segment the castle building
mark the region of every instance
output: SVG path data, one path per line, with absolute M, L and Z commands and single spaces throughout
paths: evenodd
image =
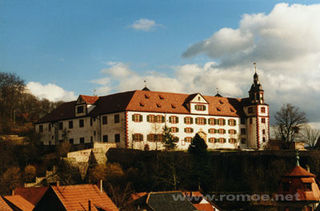
M 177 150 L 186 150 L 196 133 L 205 139 L 209 149 L 262 149 L 269 139 L 269 106 L 264 101 L 264 92 L 256 72 L 253 78 L 253 82 L 247 98 L 235 98 L 223 97 L 219 94 L 212 96 L 205 96 L 199 93 L 186 94 L 151 91 L 146 87 L 142 90 L 131 91 L 102 96 L 90 96 L 80 95 L 76 101 L 64 103 L 34 124 L 36 131 L 41 134 L 41 139 L 44 145 L 55 145 L 67 140 L 72 144 L 81 144 L 97 142 L 114 143 L 121 148 L 146 149 L 164 149 L 161 142 L 164 125 L 169 127 L 172 134 L 180 139 L 177 143 Z

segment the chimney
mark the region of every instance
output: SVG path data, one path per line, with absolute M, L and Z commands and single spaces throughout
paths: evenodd
M 103 181 L 101 179 L 99 183 L 100 189 L 101 194 L 103 191 Z
M 91 211 L 91 200 L 88 200 L 88 211 Z
M 15 190 L 13 188 L 12 190 L 12 196 L 16 195 L 15 194 Z
M 60 185 L 60 183 L 59 179 L 56 183 L 57 187 L 61 186 Z

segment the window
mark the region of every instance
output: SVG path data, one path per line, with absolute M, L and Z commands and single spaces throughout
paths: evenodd
M 229 129 L 228 132 L 230 134 L 236 134 L 237 131 L 233 129 Z
M 225 134 L 226 132 L 226 130 L 224 129 L 220 129 L 218 130 L 219 134 Z
M 106 143 L 108 142 L 108 135 L 103 135 L 103 142 Z
M 152 142 L 161 142 L 162 140 L 162 134 L 150 134 L 148 135 L 147 136 L 147 141 Z
M 266 123 L 265 118 L 261 118 L 261 123 L 265 123 L 265 121 Z
M 246 129 L 245 128 L 241 128 L 241 135 L 245 135 L 246 133 Z
M 93 137 L 91 135 L 90 140 L 90 142 L 93 143 Z
M 43 131 L 43 125 L 39 125 L 39 132 L 42 133 Z
M 179 123 L 179 120 L 177 116 L 170 116 L 169 118 L 169 122 L 173 124 Z
M 211 125 L 215 125 L 216 124 L 216 120 L 213 118 L 209 118 L 208 120 L 208 124 Z
M 228 125 L 231 126 L 235 126 L 236 124 L 236 120 L 232 119 L 229 119 L 228 121 Z
M 263 135 L 267 134 L 266 133 L 265 129 L 263 129 L 262 132 Z
M 90 126 L 94 125 L 93 124 L 93 120 L 94 119 L 90 118 Z
M 253 120 L 252 122 L 252 118 L 248 118 L 250 119 L 250 124 L 252 124 Z
M 119 123 L 120 121 L 120 115 L 119 114 L 115 114 L 114 117 L 114 123 Z
M 59 130 L 62 130 L 63 128 L 63 122 L 59 122 Z
M 115 142 L 118 143 L 120 142 L 120 134 L 115 134 Z
M 209 138 L 208 141 L 210 143 L 215 143 L 215 138 Z
M 157 115 L 156 117 L 155 115 L 155 122 L 160 123 L 166 122 L 165 121 L 165 117 L 161 115 Z
M 266 112 L 266 108 L 265 107 L 261 107 L 261 113 L 265 113 Z
M 229 143 L 234 144 L 236 143 L 236 139 L 234 138 L 230 138 L 229 141 Z
M 179 128 L 175 127 L 171 127 L 170 130 L 170 132 L 175 133 L 179 132 Z
M 185 117 L 184 119 L 184 123 L 187 124 L 193 124 L 193 118 L 191 117 Z
M 136 142 L 140 142 L 143 141 L 143 134 L 133 134 L 132 136 L 132 140 Z
M 219 119 L 217 119 L 216 123 L 221 126 L 224 126 L 226 124 L 226 120 L 221 118 Z
M 142 122 L 143 120 L 143 116 L 140 114 L 133 114 L 132 117 L 132 121 L 135 122 Z
M 208 128 L 208 133 L 214 134 L 216 131 L 214 128 L 210 128 L 209 130 Z
M 245 144 L 246 143 L 246 139 L 244 138 L 241 139 L 241 144 Z
M 78 106 L 77 109 L 77 113 L 83 113 L 84 111 L 84 106 Z
M 215 138 L 214 141 L 215 143 L 219 143 L 219 139 L 217 138 Z
M 191 143 L 192 139 L 192 137 L 185 137 L 184 140 L 185 142 L 190 143 Z
M 80 128 L 84 127 L 84 121 L 85 120 L 81 119 L 79 121 L 79 126 Z
M 68 122 L 69 129 L 72 129 L 73 127 L 73 121 L 72 120 Z
M 266 142 L 266 138 L 264 136 L 263 138 L 263 142 Z
M 205 111 L 206 110 L 206 106 L 204 105 L 195 105 L 195 110 L 200 111 Z
M 104 125 L 108 123 L 107 119 L 108 121 L 107 116 L 103 116 L 102 119 L 102 124 L 104 124 Z
M 51 131 L 51 127 L 52 127 L 50 122 L 48 126 L 48 131 Z
M 253 113 L 253 108 L 251 107 L 248 108 L 248 112 L 249 114 Z
M 156 116 L 154 115 L 148 115 L 147 118 L 147 122 L 154 123 L 156 122 Z
M 311 191 L 312 189 L 311 183 L 304 183 L 304 187 L 305 191 Z
M 245 118 L 241 118 L 240 121 L 241 124 L 245 124 Z
M 74 139 L 72 137 L 70 140 L 69 138 L 69 143 L 72 144 L 74 144 Z
M 206 119 L 202 117 L 197 117 L 195 122 L 197 123 L 195 124 L 204 125 L 206 124 Z
M 185 128 L 184 131 L 186 133 L 193 133 L 193 128 L 188 127 L 190 128 Z
M 224 138 L 219 138 L 219 143 L 226 143 L 226 139 Z
M 84 144 L 85 140 L 84 136 L 83 138 L 82 136 L 80 139 L 80 144 Z

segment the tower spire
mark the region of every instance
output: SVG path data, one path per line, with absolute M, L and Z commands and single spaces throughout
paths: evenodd
M 299 159 L 300 159 L 299 154 L 298 150 L 297 152 L 296 150 L 296 166 L 300 166 Z

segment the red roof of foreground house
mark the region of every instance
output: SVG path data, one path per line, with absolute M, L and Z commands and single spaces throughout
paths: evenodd
M 297 165 L 289 174 L 285 175 L 287 177 L 315 177 L 315 175 L 309 172 L 300 166 Z
M 93 104 L 100 98 L 98 96 L 94 96 L 80 95 L 81 98 L 88 104 Z
M 80 95 L 84 100 L 90 104 L 94 102 L 95 108 L 87 115 L 93 116 L 97 116 L 101 114 L 113 113 L 117 112 L 126 111 L 153 112 L 166 113 L 190 114 L 190 112 L 187 105 L 190 100 L 198 94 L 184 94 L 164 92 L 137 90 L 134 91 L 131 91 L 104 96 L 101 97 Z M 246 102 L 246 98 L 242 99 L 236 98 L 230 98 L 215 96 L 202 96 L 208 102 L 209 108 L 209 115 L 220 116 L 231 116 L 236 117 L 244 115 L 242 107 Z M 75 118 L 75 109 L 76 101 L 68 102 L 61 105 L 55 110 L 38 121 L 38 123 L 59 121 L 60 120 Z
M 11 209 L 10 207 L 5 201 L 2 197 L 1 195 L 0 197 L 0 210 L 3 211 L 13 211 L 12 207 Z
M 88 207 L 88 201 L 91 200 L 92 211 L 97 211 L 97 207 L 110 211 L 117 211 L 119 210 L 116 206 L 106 194 L 106 193 L 100 191 L 96 185 L 84 184 L 86 185 L 81 185 L 59 186 L 50 186 L 55 193 L 65 208 L 70 211 L 75 210 L 83 210 L 83 207 Z
M 196 210 L 203 211 L 215 211 L 215 210 L 210 203 L 207 203 L 203 204 L 193 204 L 193 206 L 194 206 L 198 209 Z
M 27 188 L 23 187 L 19 187 L 21 188 L 16 188 L 14 191 L 15 195 L 19 195 L 21 196 L 35 206 L 38 202 L 42 197 L 48 189 L 48 187 L 29 187 Z
M 8 203 L 10 206 L 14 205 L 12 206 L 19 208 L 20 210 L 27 211 L 32 211 L 34 207 L 35 206 L 21 196 L 19 195 L 14 195 L 12 196 L 5 196 L 4 198 Z

